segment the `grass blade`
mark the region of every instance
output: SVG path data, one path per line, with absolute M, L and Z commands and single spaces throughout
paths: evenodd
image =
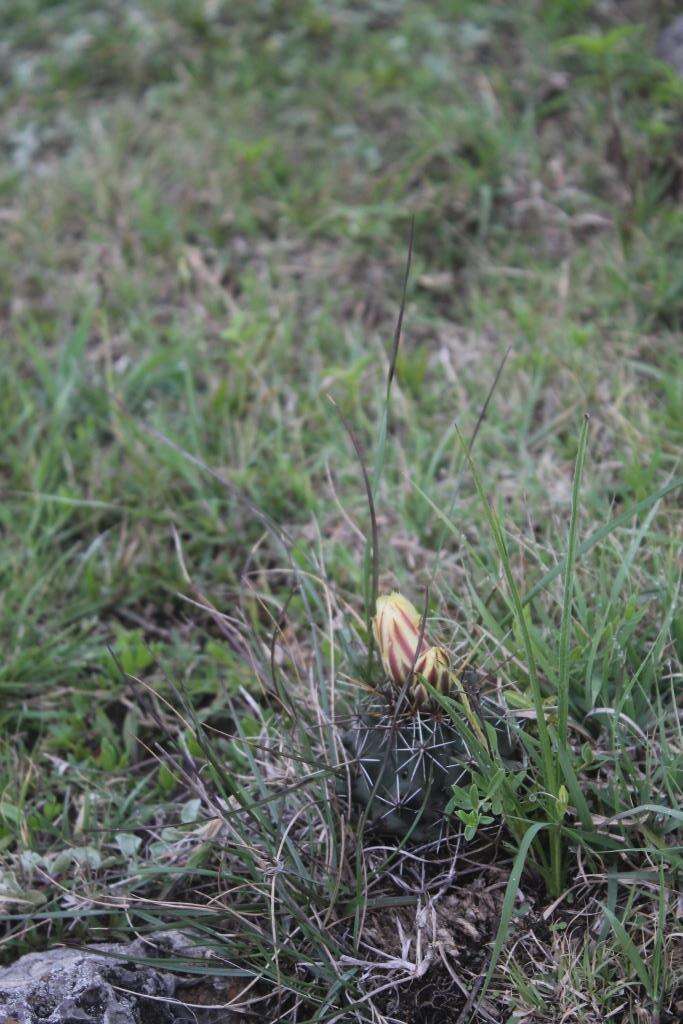
M 608 907 L 604 906 L 603 911 L 625 955 L 642 985 L 651 999 L 653 997 L 652 982 L 646 965 L 644 961 L 622 923 Z
M 576 557 L 580 558 L 617 528 L 626 525 L 636 516 L 648 509 L 663 497 L 683 486 L 683 477 L 679 477 L 673 479 L 653 494 L 631 505 L 627 509 L 593 532 L 576 548 Z M 523 598 L 523 606 L 528 604 L 559 575 L 565 571 L 565 561 L 562 560 L 538 580 Z
M 499 923 L 491 954 L 491 958 L 483 984 L 479 999 L 483 998 L 489 986 L 496 966 L 507 937 L 516 899 L 517 891 L 528 853 L 530 847 L 538 833 L 549 825 L 544 822 L 538 822 L 528 828 L 520 842 L 519 846 L 507 884 Z
M 457 435 L 464 452 L 500 557 L 510 593 L 514 612 L 522 637 L 526 658 L 543 758 L 546 788 L 555 795 L 556 789 L 556 774 L 549 732 L 545 718 L 541 688 L 536 667 L 536 660 L 521 597 L 513 575 L 507 545 L 501 524 L 484 490 L 478 471 L 460 431 L 456 426 Z
M 559 646 L 558 699 L 558 730 L 560 747 L 567 749 L 567 734 L 569 703 L 569 647 L 571 627 L 574 565 L 576 554 L 576 547 L 579 511 L 580 488 L 586 453 L 589 419 L 586 414 L 581 430 L 575 467 L 572 492 L 571 513 L 564 576 L 564 591 Z
M 328 394 L 328 399 L 335 409 L 352 443 L 361 469 L 369 511 L 371 530 L 370 540 L 371 552 L 371 580 L 364 579 L 365 607 L 365 618 L 367 634 L 368 652 L 368 679 L 370 679 L 374 644 L 373 632 L 371 622 L 375 610 L 379 584 L 379 538 L 377 520 L 372 485 L 366 468 L 365 461 L 361 447 L 349 423 L 332 396 Z

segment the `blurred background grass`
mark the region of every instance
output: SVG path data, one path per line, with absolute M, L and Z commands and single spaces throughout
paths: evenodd
M 274 610 L 287 590 L 260 523 L 231 492 L 140 427 L 145 422 L 221 473 L 307 545 L 325 536 L 328 572 L 356 605 L 362 540 L 349 521 L 365 529 L 364 497 L 347 438 L 324 398 L 331 392 L 365 445 L 373 438 L 400 292 L 410 216 L 416 219 L 415 252 L 398 373 L 388 466 L 379 499 L 384 581 L 426 581 L 441 528 L 427 500 L 448 508 L 458 454 L 452 424 L 471 432 L 501 357 L 513 351 L 478 442 L 477 457 L 488 488 L 514 528 L 532 532 L 552 563 L 566 519 L 581 416 L 593 416 L 583 501 L 586 531 L 664 485 L 680 460 L 683 398 L 683 231 L 681 141 L 683 81 L 655 57 L 657 35 L 677 4 L 548 0 L 515 4 L 458 0 L 351 3 L 195 0 L 90 3 L 5 0 L 0 15 L 0 224 L 1 355 L 0 665 L 0 852 L 68 847 L 92 829 L 77 871 L 126 855 L 110 839 L 130 810 L 130 768 L 136 768 L 136 798 L 158 821 L 174 781 L 142 756 L 136 739 L 153 725 L 110 657 L 163 692 L 168 676 L 186 686 L 207 719 L 222 722 L 230 693 L 253 682 L 211 620 L 191 605 L 171 531 L 176 527 L 189 573 L 198 588 L 227 613 L 250 587 Z M 668 521 L 649 536 L 650 583 L 637 594 L 660 617 L 656 553 L 675 544 Z M 482 520 L 469 484 L 457 502 L 452 518 L 475 551 Z M 460 546 L 450 534 L 444 555 L 452 604 Z M 34 892 L 13 866 L 3 885 Z

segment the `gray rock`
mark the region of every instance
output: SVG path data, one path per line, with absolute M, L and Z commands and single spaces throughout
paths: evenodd
M 42 953 L 27 954 L 8 967 L 0 969 L 0 1024 L 167 1024 L 193 1020 L 205 1024 L 209 1016 L 205 1010 L 185 1008 L 166 999 L 182 1000 L 182 985 L 188 981 L 181 976 L 135 963 L 135 958 L 182 953 L 197 956 L 197 951 L 188 948 L 188 940 L 178 933 L 169 933 L 147 941 L 137 940 L 128 944 L 98 944 L 96 954 L 65 948 L 55 948 Z M 219 1017 L 224 1024 L 235 1017 L 224 1010 Z M 223 1002 L 219 986 L 211 1003 Z
M 657 56 L 671 66 L 679 75 L 683 76 L 683 15 L 679 15 L 673 22 L 662 30 L 659 37 L 657 47 Z

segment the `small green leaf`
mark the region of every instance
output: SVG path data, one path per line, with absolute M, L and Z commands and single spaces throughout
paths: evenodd
M 181 821 L 185 824 L 196 822 L 201 805 L 201 799 L 191 799 L 182 806 L 180 815 Z
M 127 858 L 133 858 L 137 852 L 142 843 L 142 839 L 134 834 L 128 833 L 117 833 L 115 837 L 116 844 L 123 855 Z
M 101 742 L 100 750 L 97 760 L 98 766 L 106 771 L 112 771 L 118 766 L 119 756 L 117 750 L 113 743 L 105 736 Z
M 22 817 L 22 813 L 20 809 L 14 805 L 7 802 L 0 802 L 0 816 L 16 825 L 20 824 Z
M 160 789 L 165 793 L 170 793 L 174 788 L 176 784 L 176 781 L 173 775 L 167 766 L 162 763 L 159 768 L 157 779 Z

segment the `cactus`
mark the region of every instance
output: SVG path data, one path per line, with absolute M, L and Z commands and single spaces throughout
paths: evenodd
M 457 697 L 469 728 L 482 746 L 487 746 L 481 719 L 493 724 L 498 736 L 498 748 L 503 758 L 512 754 L 516 748 L 503 711 L 489 699 L 476 697 L 478 674 L 469 668 L 459 676 L 452 671 L 450 657 L 444 648 L 430 645 L 417 610 L 401 593 L 379 596 L 372 627 L 385 673 L 384 682 L 365 703 L 358 705 L 351 727 L 342 738 L 351 758 L 353 778 L 352 798 L 367 809 L 367 822 L 381 832 L 427 841 L 443 836 L 444 809 L 451 796 L 453 785 L 467 786 L 473 759 L 465 741 L 438 704 L 430 696 L 428 688 Z
M 410 831 L 411 841 L 424 842 L 442 839 L 445 827 L 444 809 L 452 793 L 452 785 L 467 786 L 470 780 L 469 769 L 473 759 L 465 741 L 443 713 L 430 707 L 408 707 L 408 711 L 397 715 L 391 694 L 376 692 L 370 700 L 359 706 L 343 741 L 350 756 L 353 781 L 352 798 L 359 807 L 368 808 L 367 823 L 378 832 L 403 837 Z M 493 724 L 497 732 L 499 752 L 507 758 L 515 752 L 514 739 L 507 725 L 504 712 L 486 698 L 479 703 L 482 717 Z M 469 672 L 469 682 L 477 674 Z

